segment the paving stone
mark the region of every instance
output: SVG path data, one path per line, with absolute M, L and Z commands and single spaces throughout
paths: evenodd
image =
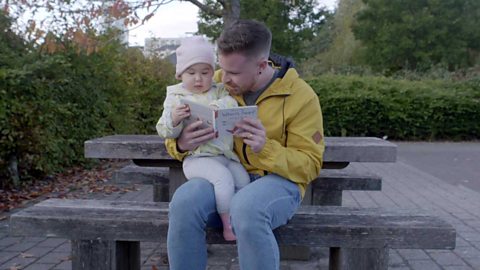
M 389 255 L 389 267 L 396 267 L 405 266 L 405 262 L 403 259 L 396 250 L 390 250 Z
M 401 249 L 400 249 L 397 249 L 397 250 L 401 257 L 402 257 L 408 260 L 426 260 L 430 259 L 430 258 L 426 252 L 422 250 Z
M 5 247 L 7 247 L 16 244 L 20 243 L 24 240 L 23 239 L 22 237 L 5 237 L 1 239 L 0 240 L 0 247 L 2 251 Z
M 4 251 L 0 251 L 0 265 L 9 260 L 15 257 L 20 254 L 18 252 Z
M 480 249 L 480 241 L 478 242 L 471 242 L 469 243 L 478 249 Z
M 459 256 L 454 253 L 450 251 L 428 251 L 428 252 L 437 263 L 443 266 L 459 266 L 466 265 L 466 264 Z
M 24 269 L 25 270 L 49 270 L 53 268 L 54 266 L 54 264 L 33 264 L 29 266 Z
M 20 268 L 24 268 L 28 266 L 38 258 L 25 258 L 19 255 L 17 255 L 17 256 L 7 261 L 3 264 L 0 267 L 1 269 L 6 268 L 10 268 L 15 267 Z
M 56 265 L 53 269 L 54 270 L 70 270 L 72 269 L 72 265 L 71 261 L 65 261 L 61 262 L 62 263 Z M 151 266 L 150 269 L 148 270 L 151 270 Z
M 58 238 L 46 238 L 45 240 L 39 243 L 38 242 L 38 246 L 45 247 L 57 247 L 69 240 Z
M 39 263 L 55 263 L 53 264 L 59 263 L 63 261 L 69 261 L 71 260 L 70 255 L 70 253 L 69 253 L 52 252 L 47 254 L 38 260 Z
M 30 249 L 24 252 L 26 254 L 31 255 L 38 258 L 39 257 L 41 257 L 50 252 L 52 252 L 53 249 L 44 247 L 42 247 L 35 246 Z
M 469 266 L 445 266 L 444 269 L 447 270 L 477 270 Z
M 480 255 L 480 251 L 478 248 L 471 246 L 461 246 L 455 248 L 454 253 L 455 253 L 461 257 L 464 258 L 472 258 L 477 257 Z
M 60 252 L 69 253 L 71 252 L 71 242 L 69 241 L 65 241 L 65 242 L 53 249 L 55 250 L 52 251 L 56 252 Z
M 469 265 L 475 269 L 477 270 L 480 269 L 480 257 L 475 257 L 477 258 L 466 258 L 465 260 L 467 263 Z
M 410 260 L 412 261 L 408 261 L 408 263 L 410 266 L 412 270 L 441 270 L 441 269 L 436 263 L 431 260 Z
M 469 242 L 480 242 L 480 233 L 476 233 L 478 232 L 472 230 L 472 232 L 460 232 L 459 235 L 464 239 Z
M 456 241 L 456 248 L 464 246 L 471 246 L 471 244 L 464 239 L 460 237 L 457 234 Z
M 24 241 L 4 248 L 5 251 L 14 251 L 23 252 L 30 249 L 38 244 L 36 242 Z

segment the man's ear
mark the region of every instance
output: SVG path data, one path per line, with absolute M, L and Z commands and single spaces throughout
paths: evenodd
M 267 68 L 268 64 L 268 59 L 264 57 L 263 57 L 258 61 L 260 61 L 259 64 L 259 68 L 260 72 L 264 71 Z

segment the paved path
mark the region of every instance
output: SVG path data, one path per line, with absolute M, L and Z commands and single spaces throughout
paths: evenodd
M 390 270 L 480 270 L 480 193 L 461 185 L 451 184 L 441 179 L 455 176 L 449 176 L 444 173 L 440 173 L 439 177 L 434 176 L 436 165 L 440 171 L 449 171 L 450 163 L 437 163 L 431 166 L 426 166 L 426 171 L 418 169 L 420 163 L 416 161 L 405 161 L 401 144 L 399 154 L 399 162 L 393 164 L 377 163 L 350 164 L 350 166 L 364 167 L 381 175 L 383 179 L 383 190 L 366 192 L 345 192 L 343 199 L 343 205 L 348 206 L 425 209 L 444 218 L 454 225 L 458 233 L 456 250 L 450 251 L 420 250 L 392 250 L 390 254 Z M 8 236 L 8 222 L 3 220 L 0 224 L 0 270 L 27 269 L 41 270 L 46 269 L 71 269 L 70 252 L 70 244 L 67 240 L 40 237 L 30 238 L 12 237 Z M 230 248 L 212 246 L 208 269 L 239 269 L 234 249 Z M 142 259 L 144 264 L 142 269 L 151 270 L 153 264 L 159 269 L 169 269 L 161 263 L 165 249 L 164 245 L 156 243 L 142 243 Z M 282 261 L 282 270 L 309 269 L 328 269 L 326 260 L 320 249 L 310 261 Z M 152 200 L 152 191 L 150 187 L 140 186 L 138 191 L 122 194 L 115 194 L 102 198 L 128 200 Z M 479 174 L 474 169 L 478 169 L 480 163 L 476 163 L 476 168 L 472 168 L 473 175 L 478 182 Z M 413 163 L 416 167 L 412 166 L 406 163 Z M 464 168 L 470 168 L 470 164 Z
M 393 142 L 398 145 L 398 154 L 399 160 L 419 169 L 435 176 L 453 185 L 464 186 L 480 192 L 480 142 L 468 142 L 456 143 L 452 142 L 438 143 L 419 142 L 411 143 Z

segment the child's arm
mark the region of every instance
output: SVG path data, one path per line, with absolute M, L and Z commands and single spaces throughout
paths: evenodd
M 172 123 L 173 127 L 175 127 L 182 123 L 182 121 L 186 118 L 190 116 L 190 111 L 188 106 L 184 104 L 180 104 L 176 106 L 175 106 L 172 111 L 171 113 L 172 117 Z
M 182 118 L 176 113 L 175 108 L 180 104 L 177 98 L 173 95 L 167 93 L 167 96 L 164 102 L 162 115 L 158 122 L 157 121 L 156 129 L 159 135 L 164 138 L 177 138 L 182 130 L 183 128 L 183 123 L 180 121 L 187 117 L 188 115 Z M 173 116 L 175 113 L 175 117 L 178 122 L 174 126 L 173 120 L 174 122 Z

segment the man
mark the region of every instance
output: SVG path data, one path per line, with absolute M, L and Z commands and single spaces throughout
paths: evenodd
M 308 84 L 299 77 L 291 62 L 278 56 L 273 63 L 269 60 L 271 41 L 271 33 L 264 24 L 251 20 L 239 20 L 224 30 L 217 41 L 219 62 L 221 69 L 215 76 L 217 82 L 220 78 L 230 94 L 242 105 L 258 105 L 258 119 L 245 119 L 236 124 L 240 131 L 235 134 L 235 151 L 251 176 L 252 182 L 235 194 L 231 204 L 231 221 L 237 240 L 240 268 L 244 270 L 256 270 L 279 269 L 279 249 L 272 230 L 287 223 L 296 211 L 305 193 L 306 186 L 319 175 L 324 149 L 322 114 L 317 96 Z M 205 269 L 207 262 L 207 248 L 205 238 L 205 227 L 218 220 L 212 184 L 203 179 L 191 179 L 176 190 L 170 205 L 169 227 L 167 245 L 170 269 L 177 270 Z M 177 140 L 168 140 L 166 144 L 168 152 L 175 158 L 181 160 L 186 156 L 187 152 L 214 138 L 213 129 L 199 129 L 201 120 L 184 128 L 183 132 Z

